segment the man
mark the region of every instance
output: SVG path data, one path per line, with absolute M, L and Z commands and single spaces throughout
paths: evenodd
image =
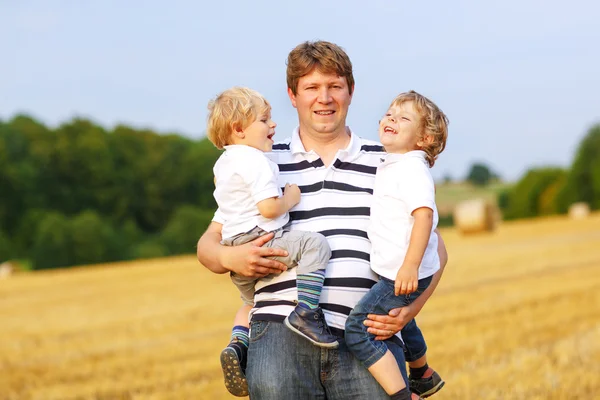
M 333 333 L 340 337 L 340 347 L 334 350 L 321 349 L 298 337 L 281 323 L 296 305 L 295 270 L 286 271 L 286 266 L 268 257 L 286 255 L 283 250 L 261 246 L 274 236 L 269 234 L 244 245 L 231 247 L 220 246 L 222 224 L 215 219 L 198 242 L 198 260 L 214 273 L 234 272 L 244 276 L 267 277 L 256 284 L 255 306 L 252 312 L 250 344 L 246 371 L 251 399 L 305 399 L 316 398 L 339 399 L 388 399 L 386 393 L 343 343 L 343 331 L 346 318 L 356 303 L 378 279 L 369 266 L 370 243 L 366 234 L 376 169 L 383 154 L 383 148 L 375 142 L 362 139 L 345 126 L 354 88 L 352 65 L 346 53 L 335 44 L 320 41 L 302 43 L 289 53 L 287 71 L 288 95 L 298 114 L 299 124 L 291 139 L 273 147 L 272 158 L 279 166 L 282 188 L 286 183 L 297 184 L 302 190 L 301 202 L 290 212 L 292 230 L 317 231 L 326 236 L 332 251 L 320 300 L 327 322 Z M 435 289 L 447 260 L 444 243 L 440 236 L 439 245 L 441 268 L 434 276 L 428 289 L 410 306 L 394 310 L 387 316 L 371 316 L 367 324 L 378 339 L 385 340 L 398 362 L 406 379 L 405 361 L 400 340 L 395 334 L 417 314 Z M 412 366 L 420 367 L 417 359 Z

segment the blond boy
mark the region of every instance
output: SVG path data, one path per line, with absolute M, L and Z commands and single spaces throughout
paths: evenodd
M 286 326 L 315 345 L 326 348 L 336 348 L 338 343 L 327 327 L 319 301 L 325 274 L 325 268 L 332 253 L 324 235 L 312 232 L 290 231 L 286 228 L 290 218 L 288 211 L 300 201 L 300 189 L 295 185 L 286 185 L 283 195 L 278 183 L 279 167 L 265 156 L 265 152 L 271 152 L 276 125 L 270 118 L 271 105 L 256 91 L 241 87 L 235 87 L 223 92 L 210 102 L 207 129 L 207 137 L 218 149 L 226 149 L 214 165 L 215 185 L 214 197 L 219 206 L 212 221 L 222 225 L 222 245 L 235 246 L 250 242 L 269 232 L 275 232 L 274 238 L 264 246 L 287 250 L 288 256 L 276 258 L 291 268 L 296 266 L 297 305 L 285 321 Z M 231 272 L 231 279 L 238 288 L 244 303 L 236 315 L 230 343 L 220 354 L 226 386 L 231 393 L 237 396 L 248 396 L 247 384 L 244 374 L 248 344 L 249 323 L 248 316 L 255 301 L 255 278 L 248 278 Z
M 429 169 L 446 146 L 448 121 L 443 112 L 430 100 L 413 91 L 397 96 L 380 122 L 378 134 L 387 154 L 381 165 L 377 169 L 368 235 L 372 245 L 370 255 L 371 269 L 380 276 L 380 281 L 372 287 L 352 311 L 346 323 L 345 338 L 350 349 L 376 379 L 392 399 L 411 399 L 410 391 L 406 386 L 396 360 L 383 341 L 375 341 L 375 336 L 367 333 L 367 328 L 363 323 L 368 314 L 386 314 L 393 309 L 409 305 L 430 285 L 433 275 L 441 268 L 438 253 L 438 238 L 434 231 L 437 227 L 438 217 L 435 201 L 434 184 Z M 429 368 L 425 356 L 426 344 L 420 331 L 413 320 L 401 330 L 407 356 L 413 354 L 424 364 L 418 368 L 411 368 L 410 390 L 423 397 L 427 397 L 440 390 L 444 383 L 437 373 Z

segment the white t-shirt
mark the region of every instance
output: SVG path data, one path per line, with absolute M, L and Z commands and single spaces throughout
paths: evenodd
M 378 274 L 394 281 L 398 271 L 402 265 L 407 252 L 414 223 L 414 218 L 411 214 L 417 208 L 426 207 L 433 210 L 433 222 L 431 235 L 419 269 L 419 280 L 433 275 L 440 267 L 440 262 L 437 250 L 438 242 L 437 235 L 432 232 L 437 227 L 439 219 L 435 202 L 435 194 L 434 183 L 423 151 L 412 151 L 405 154 L 387 154 L 384 161 L 377 169 L 368 235 L 372 245 L 371 252 L 371 268 Z
M 282 191 L 278 184 L 279 173 L 278 166 L 267 158 L 264 152 L 249 146 L 241 145 L 225 146 L 225 152 L 219 157 L 213 169 L 216 187 L 214 194 L 218 207 L 213 220 L 223 224 L 222 231 L 222 238 L 229 238 L 241 233 L 245 233 L 258 226 L 266 232 L 274 231 L 284 226 L 289 221 L 289 214 L 286 213 L 274 219 L 267 219 L 260 214 L 257 205 L 260 201 L 270 198 L 282 196 Z

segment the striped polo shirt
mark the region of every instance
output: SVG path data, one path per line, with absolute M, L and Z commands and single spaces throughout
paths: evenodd
M 367 235 L 376 169 L 385 153 L 382 146 L 376 142 L 363 139 L 351 132 L 351 139 L 347 148 L 338 151 L 333 162 L 327 168 L 315 151 L 305 151 L 297 127 L 291 138 L 273 146 L 273 151 L 267 155 L 280 167 L 280 186 L 284 187 L 286 183 L 297 184 L 301 190 L 301 202 L 290 211 L 291 229 L 318 232 L 326 237 L 333 253 L 326 269 L 326 277 L 320 300 L 328 324 L 334 334 L 341 335 L 350 311 L 378 279 L 369 264 L 371 246 Z M 270 276 L 257 282 L 255 296 L 255 306 L 251 312 L 252 320 L 281 321 L 293 310 L 297 298 L 296 281 L 296 269 L 293 268 L 276 276 Z

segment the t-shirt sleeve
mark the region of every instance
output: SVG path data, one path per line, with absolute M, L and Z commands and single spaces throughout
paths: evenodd
M 411 213 L 418 208 L 425 207 L 435 210 L 435 191 L 433 179 L 428 167 L 421 160 L 406 160 L 402 165 L 402 171 L 398 171 L 398 191 L 402 200 L 406 203 L 408 211 Z
M 255 203 L 257 203 L 268 198 L 277 197 L 280 195 L 278 183 L 278 167 L 263 154 L 254 155 L 245 161 L 247 162 L 244 168 L 240 168 L 239 174 L 241 175 L 248 186 L 252 197 Z
M 217 208 L 214 215 L 212 219 L 213 222 L 216 222 L 222 224 L 222 225 L 225 224 L 226 220 L 226 219 L 220 208 Z

